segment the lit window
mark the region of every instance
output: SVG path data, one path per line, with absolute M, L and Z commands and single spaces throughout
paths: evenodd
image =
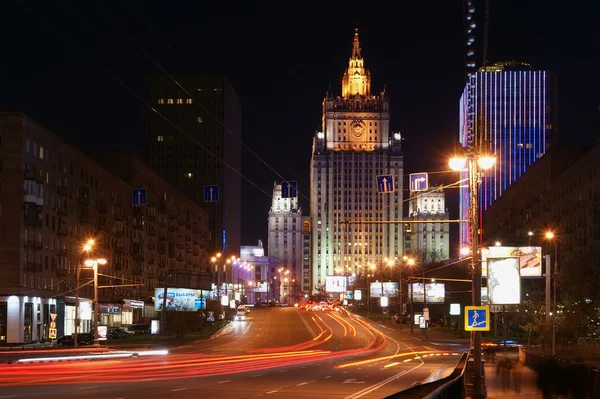
M 183 100 L 181 99 L 177 99 L 176 102 L 178 104 L 183 104 Z
M 193 178 L 193 174 L 191 172 L 187 172 L 189 173 L 185 173 L 187 174 L 185 175 L 187 179 L 191 179 Z
M 200 116 L 197 117 L 197 122 L 200 123 L 204 122 L 203 121 L 202 117 Z
M 193 103 L 193 99 L 191 98 L 189 98 L 186 100 L 186 104 L 191 104 Z
M 162 142 L 164 141 L 164 137 L 162 136 L 157 136 L 157 140 L 158 142 Z
M 158 104 L 164 104 L 164 99 L 160 98 L 162 99 L 158 99 Z
M 167 99 L 167 104 L 173 104 L 173 99 L 169 99 L 171 98 Z

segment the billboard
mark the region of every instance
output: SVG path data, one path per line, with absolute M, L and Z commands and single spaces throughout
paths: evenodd
M 382 296 L 382 287 L 383 289 L 383 296 L 388 297 L 394 297 L 398 295 L 398 282 L 370 282 L 370 296 L 374 298 Z
M 328 293 L 346 293 L 346 276 L 326 276 L 326 280 L 325 291 Z
M 210 297 L 210 291 L 204 290 L 206 291 L 183 288 L 168 288 L 167 292 L 166 305 L 166 310 L 187 311 L 195 311 L 199 309 L 206 309 L 206 299 Z M 161 311 L 163 304 L 164 288 L 155 288 L 155 305 L 154 307 L 155 311 Z
M 520 304 L 521 300 L 520 277 L 519 273 L 520 267 L 519 257 L 494 258 L 488 257 L 487 261 L 488 265 L 488 296 L 490 304 L 495 305 Z
M 501 258 L 516 257 L 519 259 L 520 277 L 542 277 L 542 251 L 541 247 L 531 247 L 533 246 L 521 247 L 491 246 L 482 252 L 482 276 L 487 276 L 487 258 Z
M 445 283 L 425 283 L 426 293 L 426 303 L 431 304 L 443 304 L 445 300 Z M 423 283 L 413 283 L 409 285 L 408 289 L 408 294 L 409 300 L 413 300 L 413 303 L 424 303 Z
M 266 282 L 257 282 L 256 285 L 251 288 L 251 291 L 257 293 L 267 293 L 268 291 L 268 283 Z

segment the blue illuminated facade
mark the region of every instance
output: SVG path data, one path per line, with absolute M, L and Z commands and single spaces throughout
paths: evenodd
M 543 156 L 549 147 L 552 129 L 551 106 L 552 80 L 548 72 L 541 70 L 533 70 L 529 64 L 509 62 L 497 64 L 483 68 L 469 76 L 469 81 L 464 90 L 460 102 L 460 141 L 462 146 L 467 146 L 471 139 L 476 148 L 484 141 L 494 151 L 496 158 L 495 166 L 484 173 L 479 195 L 480 203 L 480 212 L 484 212 L 510 185 L 523 175 L 529 166 Z M 460 190 L 459 209 L 459 218 L 467 221 L 469 207 L 468 188 L 464 187 Z M 470 242 L 468 223 L 460 223 L 460 245 Z M 466 171 L 461 178 L 466 179 Z

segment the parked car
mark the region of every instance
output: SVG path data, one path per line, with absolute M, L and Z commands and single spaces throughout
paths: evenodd
M 90 333 L 79 333 L 77 337 L 78 345 L 92 345 L 94 342 L 94 335 Z M 73 336 L 69 335 L 65 335 L 58 338 L 56 342 L 58 345 L 67 346 L 74 346 L 74 340 Z
M 145 334 L 150 334 L 151 330 L 151 328 L 150 324 L 133 324 L 126 327 L 128 331 L 132 332 L 136 335 Z
M 117 339 L 129 338 L 130 337 L 134 335 L 128 331 L 122 328 L 109 328 L 108 331 L 108 336 L 107 338 L 112 340 Z

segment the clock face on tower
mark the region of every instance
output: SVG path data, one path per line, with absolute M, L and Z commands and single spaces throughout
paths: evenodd
M 364 121 L 362 120 L 356 119 L 351 122 L 351 126 L 354 136 L 358 138 L 362 136 L 362 135 L 365 130 L 366 125 Z

